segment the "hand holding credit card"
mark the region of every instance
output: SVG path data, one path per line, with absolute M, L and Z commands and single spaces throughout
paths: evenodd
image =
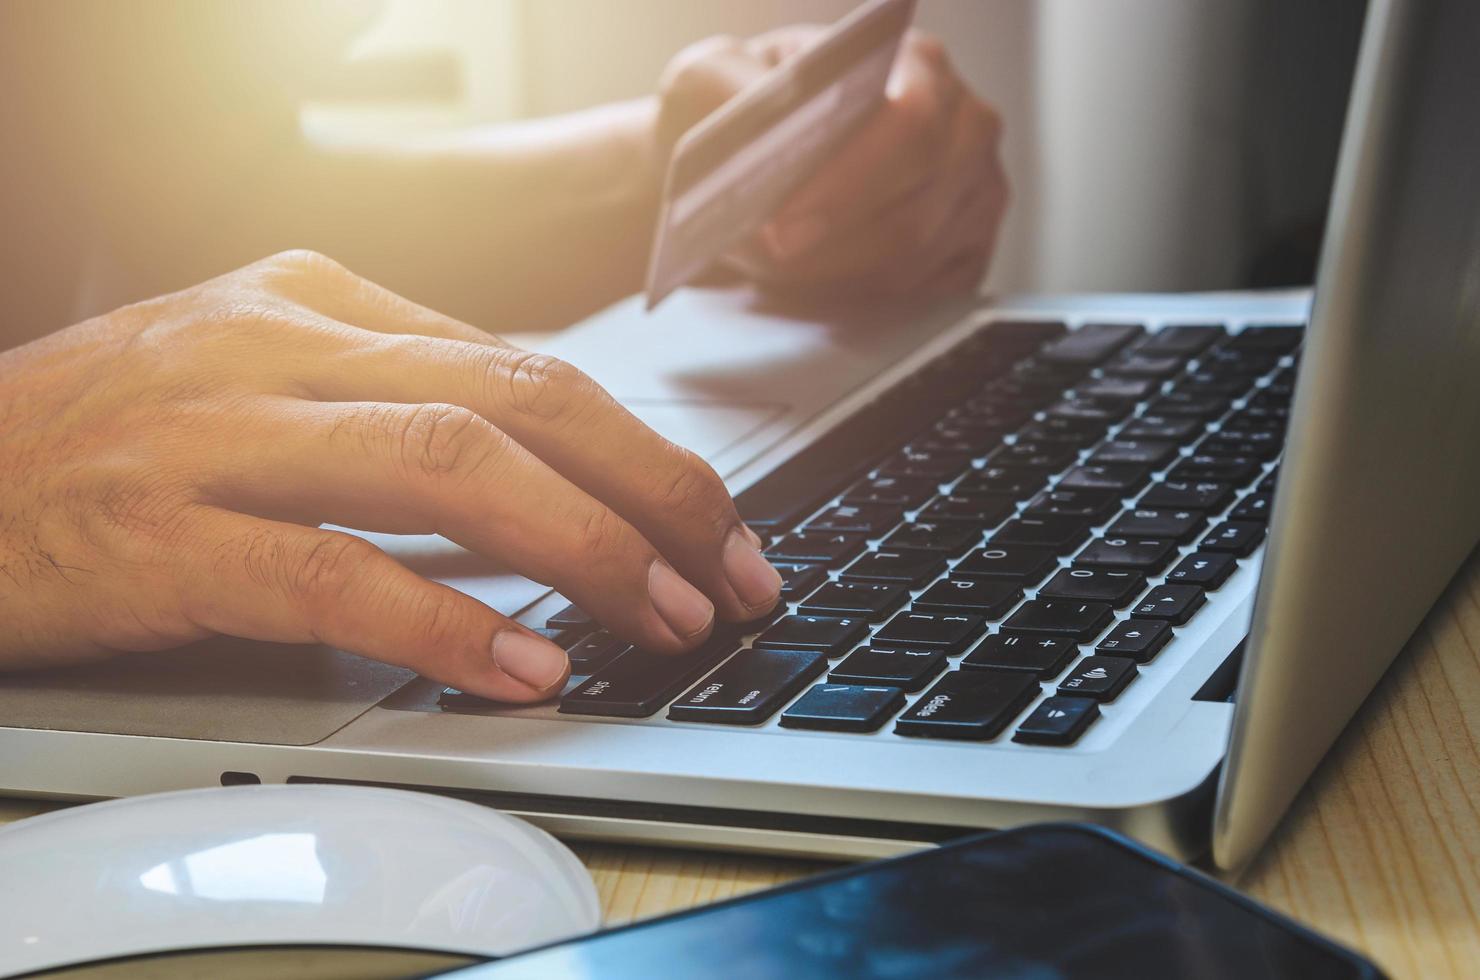
M 776 66 L 689 131 L 677 143 L 670 163 L 646 281 L 647 308 L 651 309 L 755 230 L 884 102 L 886 84 L 901 41 L 913 17 L 916 0 L 872 0 L 836 24 L 807 49 Z

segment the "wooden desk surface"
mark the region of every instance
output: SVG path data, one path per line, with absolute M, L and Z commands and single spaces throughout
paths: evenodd
M 1480 557 L 1478 553 L 1460 574 L 1306 788 L 1271 843 L 1238 885 L 1250 894 L 1374 958 L 1393 978 L 1473 977 L 1480 973 Z M 593 872 L 609 923 L 619 923 L 738 895 L 821 870 L 828 865 L 813 862 L 577 842 L 574 847 Z M 55 803 L 0 799 L 0 823 L 52 809 Z

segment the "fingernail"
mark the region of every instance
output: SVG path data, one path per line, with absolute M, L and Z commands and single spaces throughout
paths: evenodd
M 753 529 L 746 525 L 742 525 L 743 532 L 754 546 L 758 549 L 762 548 L 764 543 L 762 539 Z
M 492 645 L 492 657 L 495 665 L 507 675 L 537 690 L 549 689 L 564 678 L 568 667 L 568 658 L 564 651 L 550 642 L 515 629 L 505 629 L 495 635 Z
M 782 584 L 781 576 L 752 543 L 737 529 L 731 531 L 726 540 L 723 553 L 723 567 L 728 581 L 739 598 L 753 611 L 759 613 L 771 609 L 779 597 Z
M 820 216 L 814 214 L 785 219 L 776 219 L 766 226 L 763 233 L 768 249 L 776 259 L 787 259 L 805 252 L 819 243 L 826 235 L 828 226 L 826 220 Z
M 708 599 L 662 560 L 655 560 L 650 567 L 648 587 L 651 600 L 660 615 L 677 636 L 686 640 L 700 633 L 709 627 L 714 618 L 715 609 Z

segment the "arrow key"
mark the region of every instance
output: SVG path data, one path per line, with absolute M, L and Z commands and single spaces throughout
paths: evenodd
M 1131 611 L 1134 616 L 1166 620 L 1175 625 L 1184 625 L 1205 602 L 1205 591 L 1197 586 L 1178 584 L 1163 584 L 1152 589 Z
M 1021 743 L 1051 745 L 1067 745 L 1077 740 L 1085 730 L 1100 714 L 1097 702 L 1089 698 L 1054 696 L 1044 700 L 1016 730 L 1012 740 Z

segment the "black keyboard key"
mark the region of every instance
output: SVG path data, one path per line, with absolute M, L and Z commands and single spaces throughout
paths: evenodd
M 1145 575 L 1137 571 L 1079 567 L 1070 567 L 1059 571 L 1037 590 L 1040 598 L 1105 602 L 1116 609 L 1131 603 L 1146 587 Z
M 868 621 L 858 617 L 832 617 L 801 615 L 792 615 L 781 618 L 754 641 L 753 646 L 759 649 L 789 649 L 819 651 L 831 658 L 839 657 L 867 637 Z
M 1049 407 L 1045 412 L 1046 417 L 1052 419 L 1064 419 L 1089 424 L 1097 424 L 1105 428 L 1124 419 L 1134 411 L 1135 403 L 1128 400 L 1084 397 L 1062 400 Z
M 1096 654 L 1129 657 L 1139 663 L 1148 662 L 1161 650 L 1172 637 L 1173 633 L 1170 623 L 1162 620 L 1140 619 L 1131 618 L 1120 622 L 1096 645 Z
M 994 527 L 1015 511 L 1014 499 L 1007 496 L 983 494 L 951 494 L 938 497 L 919 512 L 919 520 L 932 523 L 960 522 L 982 529 Z
M 1144 507 L 1212 511 L 1222 510 L 1232 498 L 1233 490 L 1227 483 L 1208 481 L 1185 481 L 1169 480 L 1152 486 L 1138 501 L 1138 506 Z
M 1207 352 L 1198 359 L 1203 369 L 1226 375 L 1247 377 L 1251 379 L 1272 370 L 1278 362 L 1280 356 L 1274 352 L 1264 352 L 1234 347 L 1230 345 L 1223 345 Z
M 1023 593 L 1018 584 L 1012 580 L 954 578 L 935 583 L 912 602 L 911 609 L 919 612 L 972 614 L 991 619 L 1000 617 L 1021 599 Z
M 767 558 L 777 561 L 804 562 L 825 565 L 841 564 L 862 552 L 865 546 L 865 537 L 858 533 L 797 531 L 770 546 L 765 552 Z
M 1044 346 L 1038 353 L 1038 359 L 1051 365 L 1065 365 L 1086 368 L 1099 364 L 1144 332 L 1144 326 L 1137 324 L 1085 324 Z
M 1005 496 L 1015 500 L 1026 500 L 1045 486 L 1051 474 L 1050 470 L 1019 467 L 986 467 L 969 472 L 951 491 L 955 494 L 992 494 Z
M 567 652 L 571 665 L 572 674 L 589 674 L 598 670 L 617 656 L 629 649 L 630 645 L 602 629 L 586 636 L 569 647 Z
M 1166 576 L 1168 583 L 1198 586 L 1206 591 L 1213 591 L 1221 587 L 1237 568 L 1236 559 L 1232 555 L 1198 551 L 1184 557 Z
M 1130 420 L 1120 434 L 1122 438 L 1134 439 L 1161 440 L 1181 444 L 1185 444 L 1203 434 L 1207 427 L 1204 423 L 1195 419 L 1162 417 L 1151 415 L 1147 415 Z
M 911 444 L 923 446 L 934 445 L 945 451 L 965 452 L 974 456 L 983 454 L 999 445 L 1002 438 L 1010 429 L 1000 425 L 982 424 L 977 416 L 957 421 L 948 418 L 938 422 Z
M 1266 526 L 1262 523 L 1252 522 L 1226 521 L 1211 530 L 1198 544 L 1199 550 L 1226 553 L 1245 558 L 1260 546 L 1266 535 Z
M 653 715 L 735 650 L 736 646 L 728 636 L 713 637 L 694 651 L 676 656 L 659 654 L 633 648 L 621 654 L 563 697 L 559 707 L 560 713 L 623 717 L 647 717 Z
M 1095 568 L 1114 568 L 1136 570 L 1151 575 L 1165 568 L 1177 551 L 1177 542 L 1165 539 L 1101 537 L 1091 541 L 1074 559 L 1075 564 Z
M 1271 460 L 1283 450 L 1284 432 L 1270 429 L 1239 432 L 1220 432 L 1209 435 L 1197 447 L 1198 454 L 1222 457 L 1247 457 L 1265 461 Z
M 939 553 L 925 552 L 899 552 L 879 551 L 864 554 L 841 572 L 841 579 L 853 581 L 880 581 L 903 582 L 913 586 L 919 586 L 941 574 L 946 568 L 945 560 Z
M 1173 391 L 1152 402 L 1147 409 L 1148 414 L 1168 417 L 1193 419 L 1203 422 L 1208 422 L 1224 414 L 1229 406 L 1229 399 L 1225 396 L 1204 395 L 1183 391 Z
M 1229 342 L 1229 346 L 1238 349 L 1277 352 L 1281 354 L 1289 353 L 1302 344 L 1304 330 L 1297 326 L 1269 325 L 1251 325 L 1236 333 Z
M 553 629 L 548 628 L 537 628 L 533 631 L 542 636 L 563 649 L 567 649 L 590 632 L 590 628 L 576 627 L 564 629 Z
M 825 584 L 802 602 L 798 610 L 801 614 L 819 616 L 837 616 L 881 620 L 900 608 L 909 597 L 906 585 L 902 583 L 839 581 Z
M 1224 521 L 1220 526 L 1213 528 L 1196 544 L 1200 551 L 1216 551 L 1246 559 L 1264 542 L 1265 526 L 1254 521 Z
M 583 628 L 588 630 L 595 629 L 597 624 L 593 620 L 588 613 L 572 604 L 568 604 L 564 608 L 548 618 L 546 622 L 546 628 L 561 630 L 577 628 Z
M 1153 380 L 1106 375 L 1076 384 L 1074 390 L 1077 397 L 1122 399 L 1132 401 L 1141 401 L 1161 391 L 1161 383 Z
M 810 592 L 826 578 L 826 569 L 820 565 L 791 562 L 774 562 L 772 563 L 782 578 L 781 599 L 792 601 Z
M 982 531 L 978 528 L 964 523 L 949 523 L 937 524 L 917 522 L 904 525 L 894 531 L 880 545 L 881 549 L 891 551 L 921 551 L 937 553 L 944 556 L 956 556 L 982 541 Z
M 881 465 L 876 474 L 883 476 L 915 477 L 943 481 L 953 480 L 967 469 L 971 463 L 970 453 L 948 453 L 907 450 L 901 451 Z
M 1143 353 L 1138 350 L 1121 351 L 1122 352 L 1103 366 L 1104 373 L 1112 376 L 1144 379 L 1161 382 L 1179 374 L 1185 366 L 1185 360 L 1179 356 L 1161 356 Z
M 1029 634 L 1067 637 L 1085 642 L 1097 636 L 1113 620 L 1113 612 L 1109 604 L 1071 600 L 1055 600 L 1036 599 L 1026 602 L 1004 621 L 1002 630 Z
M 1041 444 L 1052 443 L 1081 448 L 1097 441 L 1102 437 L 1106 427 L 1098 422 L 1084 422 L 1062 417 L 1050 417 L 1029 422 L 1020 428 L 1017 433 L 1018 440 Z
M 1105 536 L 1114 538 L 1147 537 L 1170 539 L 1185 543 L 1198 534 L 1208 522 L 1202 511 L 1160 508 L 1136 507 L 1125 511 L 1105 529 Z
M 1237 456 L 1227 457 L 1198 453 L 1185 458 L 1168 472 L 1168 479 L 1185 482 L 1213 481 L 1229 483 L 1238 486 L 1246 484 L 1262 472 L 1261 461 L 1249 457 Z
M 847 532 L 860 533 L 870 536 L 878 536 L 895 526 L 903 519 L 904 509 L 897 505 L 873 504 L 851 505 L 845 504 L 831 508 L 809 521 L 804 529 L 814 532 Z
M 1002 349 L 1008 351 L 1014 359 L 1032 352 L 1045 343 L 1067 333 L 1068 329 L 1064 322 L 1052 320 L 993 320 L 978 330 L 964 346 L 969 350 L 972 344 L 991 345 L 993 350 Z
M 1231 375 L 1209 370 L 1199 370 L 1191 372 L 1179 378 L 1173 390 L 1191 395 L 1227 399 L 1242 395 L 1252 387 L 1253 379 L 1245 375 Z
M 1013 545 L 1009 546 L 994 546 L 973 551 L 952 569 L 953 576 L 976 578 L 995 578 L 1012 580 L 1024 586 L 1030 586 L 1042 580 L 1057 564 L 1055 553 L 1047 549 Z
M 1081 661 L 1058 685 L 1058 695 L 1090 698 L 1100 702 L 1113 701 L 1138 673 L 1136 663 L 1131 659 L 1122 657 L 1090 656 Z
M 1273 416 L 1266 410 L 1245 409 L 1234 413 L 1220 423 L 1220 432 L 1235 437 L 1241 437 L 1248 433 L 1273 433 L 1283 442 L 1287 421 L 1286 417 Z
M 1039 687 L 1035 676 L 1023 672 L 984 670 L 947 672 L 895 723 L 895 732 L 904 735 L 957 739 L 984 740 L 994 738 L 1038 695 Z
M 1098 702 L 1090 698 L 1054 696 L 1042 701 L 1016 730 L 1012 739 L 1018 743 L 1062 746 L 1074 743 L 1100 714 Z
M 1216 325 L 1177 325 L 1165 327 L 1152 333 L 1134 349 L 1134 353 L 1142 355 L 1190 357 L 1199 353 L 1226 336 L 1226 329 Z
M 990 634 L 960 662 L 962 669 L 999 669 L 1025 671 L 1044 680 L 1056 676 L 1077 656 L 1078 648 L 1074 640 L 1066 638 L 1003 633 Z
M 1090 464 L 1131 464 L 1146 467 L 1158 471 L 1178 456 L 1178 445 L 1173 442 L 1126 438 L 1118 438 L 1107 442 L 1096 450 L 1089 458 Z
M 1180 584 L 1165 584 L 1154 587 L 1132 610 L 1133 616 L 1165 620 L 1174 625 L 1184 625 L 1205 602 L 1204 590 L 1195 586 Z
M 918 692 L 948 665 L 947 653 L 943 649 L 923 647 L 904 647 L 889 649 L 866 647 L 853 652 L 829 673 L 829 681 L 834 683 L 864 685 L 887 685 L 897 687 L 907 692 Z
M 820 684 L 813 687 L 781 714 L 780 725 L 787 728 L 851 732 L 869 732 L 877 730 L 907 703 L 902 688 L 891 686 L 864 686 L 833 684 Z
M 744 649 L 697 684 L 670 706 L 667 717 L 672 720 L 727 724 L 757 724 L 764 721 L 825 669 L 826 659 L 819 653 L 790 650 Z
M 1095 464 L 1080 466 L 1070 470 L 1057 485 L 1055 489 L 1083 490 L 1118 493 L 1128 495 L 1135 492 L 1147 482 L 1149 472 L 1146 467 L 1129 464 Z
M 1020 545 L 1044 548 L 1059 554 L 1067 553 L 1087 539 L 1089 531 L 1088 523 L 1079 518 L 1061 517 L 1023 517 L 1009 521 L 991 536 L 988 546 Z
M 1273 498 L 1271 493 L 1262 492 L 1250 494 L 1240 500 L 1230 512 L 1228 516 L 1232 521 L 1254 522 L 1267 524 L 1272 510 L 1272 502 Z
M 1018 426 L 1031 410 L 1023 406 L 1011 406 L 1001 403 L 1000 399 L 977 398 L 952 410 L 938 424 L 976 429 L 983 438 L 990 436 L 995 442 Z
M 1061 517 L 1078 518 L 1092 525 L 1098 524 L 1108 519 L 1121 508 L 1122 497 L 1114 491 L 1066 490 L 1056 488 L 1041 492 L 1030 501 L 1023 511 L 1025 517 Z
M 951 656 L 963 652 L 967 646 L 985 632 L 986 622 L 982 617 L 969 614 L 904 612 L 897 614 L 874 634 L 872 641 L 875 646 L 900 647 L 930 646 L 941 648 Z
M 1059 470 L 1078 459 L 1078 448 L 1060 443 L 1036 443 L 1020 440 L 1012 444 L 1001 446 L 987 458 L 987 466 L 1026 467 Z
M 866 478 L 853 485 L 844 495 L 843 502 L 847 504 L 885 504 L 910 509 L 918 506 L 936 494 L 939 488 L 939 481 L 913 477 L 881 477 Z

